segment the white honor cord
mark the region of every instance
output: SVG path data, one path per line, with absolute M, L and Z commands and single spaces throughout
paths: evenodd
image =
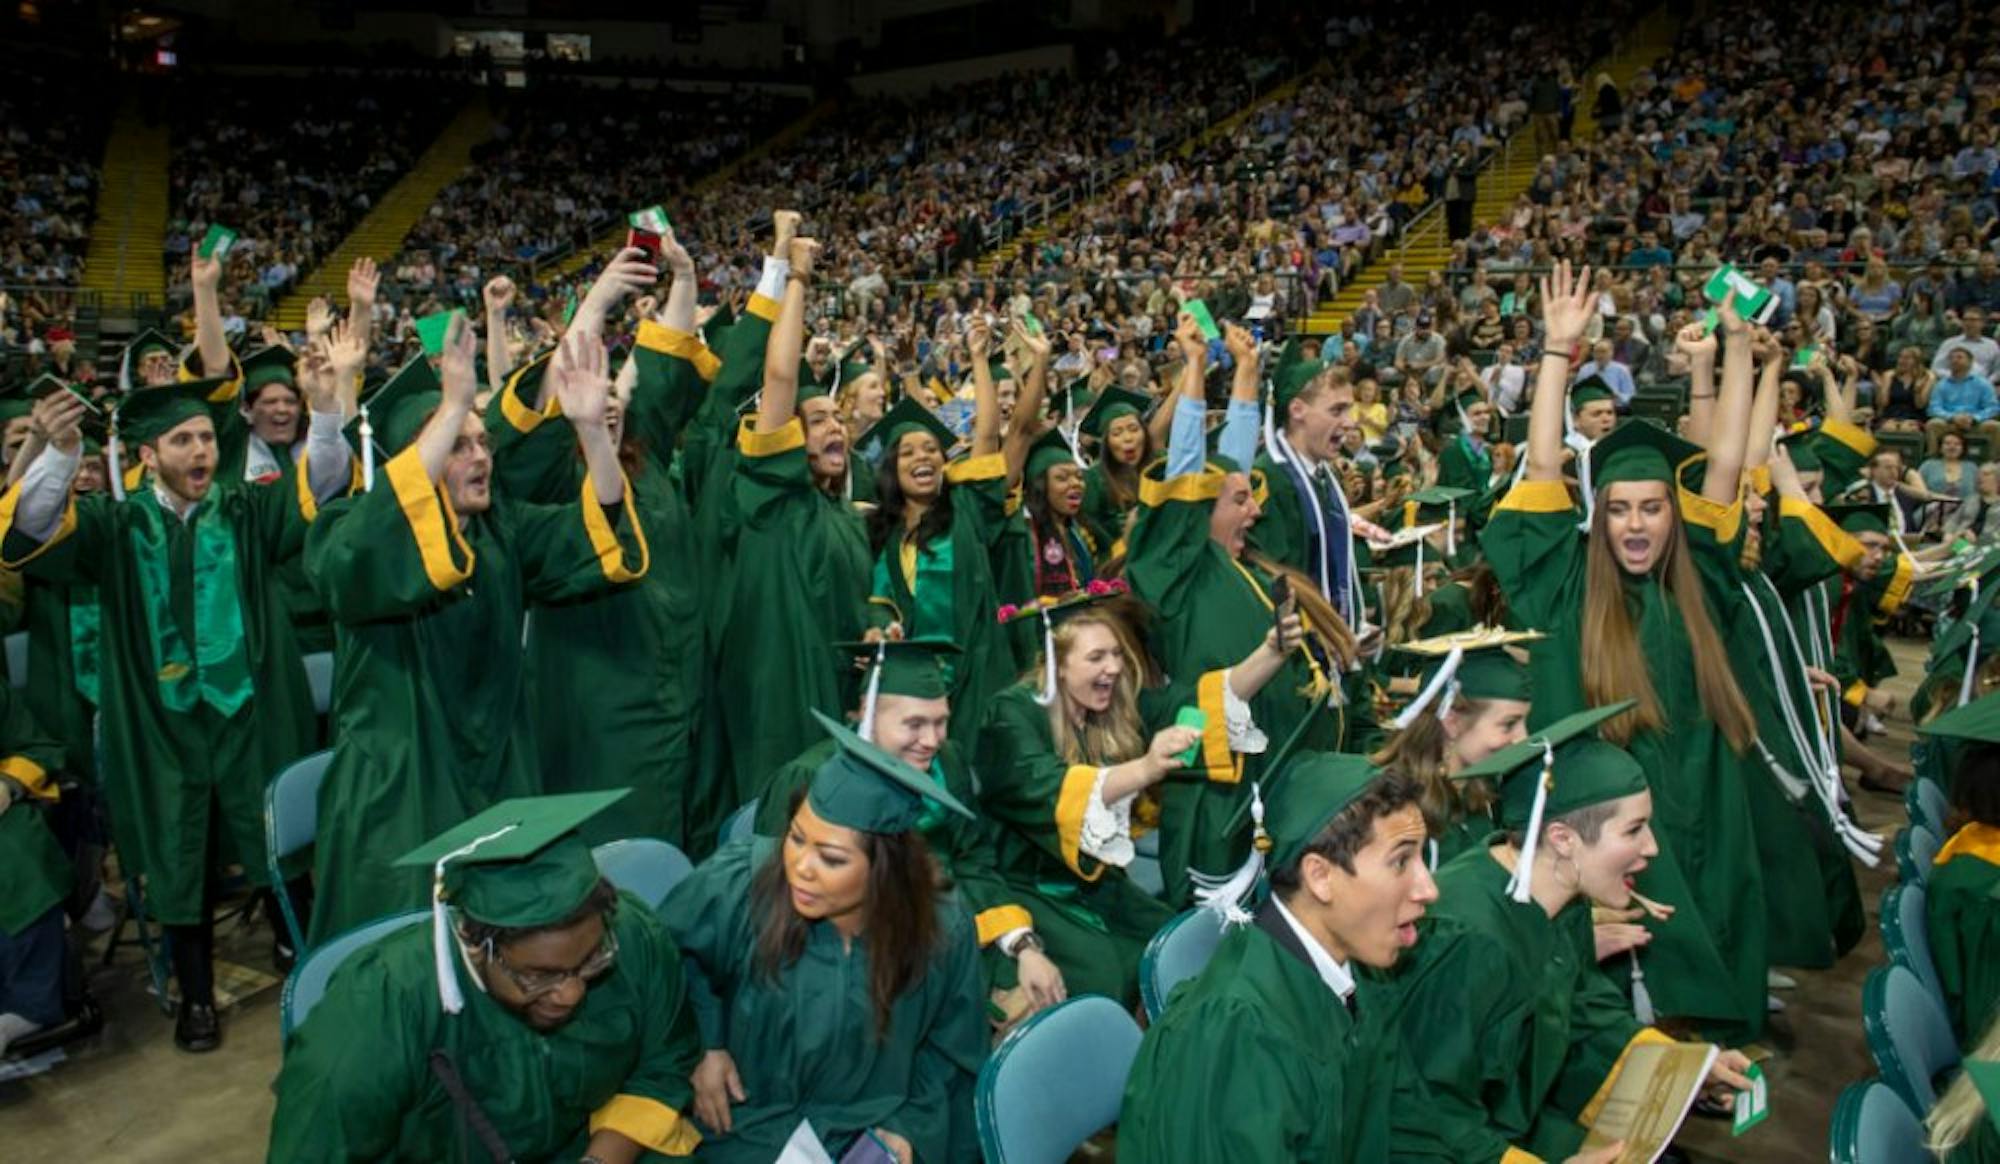
M 1830 823 L 1854 857 L 1873 868 L 1879 855 L 1880 840 L 1860 829 L 1841 808 L 1836 786 L 1839 778 L 1837 756 L 1826 750 L 1826 742 L 1817 731 L 1808 732 L 1793 700 L 1790 685 L 1784 672 L 1786 658 L 1781 654 L 1768 621 L 1747 581 L 1740 584 L 1757 622 L 1766 652 L 1772 663 L 1781 716 L 1797 753 L 1813 775 L 1809 786 L 1826 811 Z M 1808 784 L 1785 769 L 1760 739 L 1756 742 L 1760 754 L 1789 796 L 1803 800 Z M 1783 622 L 1795 656 L 1804 658 L 1788 618 Z M 1775 588 L 1761 573 L 1757 576 L 1776 598 Z M 1806 683 L 1806 691 L 1811 692 L 1810 680 L 1802 674 L 1798 678 Z
M 1975 575 L 1971 588 L 1970 600 L 1966 607 L 1971 626 L 1969 639 L 1958 697 L 1957 706 L 1962 706 L 1970 701 L 1975 685 L 1978 665 L 1980 641 L 1979 618 L 1971 613 L 1977 609 L 1979 600 L 1979 582 Z

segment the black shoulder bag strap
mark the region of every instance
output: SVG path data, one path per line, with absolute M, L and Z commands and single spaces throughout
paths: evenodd
M 494 1164 L 513 1164 L 513 1158 L 500 1134 L 465 1086 L 448 1053 L 442 1049 L 432 1050 L 429 1059 L 430 1069 L 447 1093 L 458 1113 L 462 1124 L 485 1150 Z

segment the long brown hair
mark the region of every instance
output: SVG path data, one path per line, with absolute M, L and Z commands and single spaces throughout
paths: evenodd
M 1496 798 L 1491 787 L 1483 780 L 1454 781 L 1449 775 L 1445 757 L 1450 740 L 1441 718 L 1432 707 L 1415 716 L 1408 726 L 1392 734 L 1370 760 L 1378 767 L 1404 772 L 1421 785 L 1419 804 L 1433 838 L 1463 818 L 1489 812 Z M 1468 699 L 1455 696 L 1451 709 L 1466 721 L 1483 713 L 1490 701 Z
M 1281 576 L 1286 579 L 1305 623 L 1307 636 L 1319 645 L 1322 658 L 1330 661 L 1336 673 L 1324 676 L 1329 685 L 1339 684 L 1340 676 L 1356 657 L 1358 652 L 1356 640 L 1350 628 L 1308 575 L 1253 550 L 1245 549 L 1243 560 L 1274 579 Z M 1327 691 L 1312 692 L 1314 698 L 1325 698 Z
M 1416 588 L 1416 569 L 1407 565 L 1386 569 L 1380 577 L 1379 590 L 1384 642 L 1393 645 L 1418 638 L 1431 613 L 1430 600 Z
M 1624 747 L 1640 732 L 1665 730 L 1668 726 L 1639 639 L 1637 620 L 1626 602 L 1622 567 L 1615 558 L 1608 527 L 1608 487 L 1598 490 L 1586 544 L 1586 580 L 1582 619 L 1582 685 L 1587 702 L 1595 707 L 1632 698 L 1638 705 L 1604 724 L 1603 736 Z M 1704 710 L 1736 752 L 1746 751 L 1756 736 L 1755 719 L 1734 676 L 1726 649 L 1711 620 L 1677 507 L 1671 533 L 1654 571 L 1677 610 L 1691 647 L 1695 685 Z
M 862 853 L 869 863 L 864 922 L 869 968 L 869 989 L 878 1043 L 888 1036 L 895 1001 L 922 981 L 939 943 L 940 931 L 936 910 L 937 868 L 925 842 L 914 830 L 893 835 L 856 831 Z M 782 840 L 752 878 L 752 915 L 756 922 L 754 967 L 769 982 L 802 957 L 811 925 L 792 908 L 784 866 L 784 844 Z M 791 798 L 794 815 L 806 792 L 802 788 Z

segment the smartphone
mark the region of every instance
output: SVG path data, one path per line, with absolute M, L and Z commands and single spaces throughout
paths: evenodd
M 628 229 L 625 245 L 628 248 L 637 248 L 645 251 L 649 261 L 657 265 L 660 259 L 663 242 L 662 236 L 658 233 L 640 228 L 635 227 Z
M 86 389 L 74 384 L 65 384 L 64 389 L 79 401 L 89 413 L 95 416 L 103 416 L 103 409 L 91 398 Z
M 1111 362 L 1116 361 L 1119 357 L 1120 349 L 1115 346 L 1102 348 L 1097 353 L 1098 359 L 1102 362 Z
M 1295 601 L 1288 578 L 1280 574 L 1274 580 L 1270 589 L 1270 594 L 1274 615 L 1274 627 L 1282 643 L 1283 637 L 1283 623 L 1295 610 Z
M 840 1164 L 896 1164 L 898 1157 L 871 1129 L 864 1132 L 841 1158 Z
M 1199 707 L 1183 707 L 1178 710 L 1174 726 L 1192 728 L 1199 732 L 1205 731 L 1207 726 L 1207 716 Z M 1193 767 L 1201 750 L 1200 740 L 1175 757 L 1181 768 Z

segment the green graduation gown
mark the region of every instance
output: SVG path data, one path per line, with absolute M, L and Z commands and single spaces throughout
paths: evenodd
M 440 1008 L 430 925 L 407 927 L 358 952 L 335 972 L 324 997 L 290 1039 L 277 1080 L 269 1159 L 275 1163 L 437 1161 L 486 1158 L 430 1066 L 430 1055 L 442 1050 L 517 1161 L 573 1161 L 581 1155 L 592 1131 L 609 1128 L 664 1156 L 689 1156 L 699 1136 L 690 1117 L 690 1076 L 701 1055 L 700 1037 L 684 986 L 681 957 L 658 920 L 639 899 L 622 894 L 610 925 L 619 945 L 613 970 L 593 982 L 569 1021 L 554 1031 L 540 1033 L 481 989 L 461 958 L 452 958 L 466 1006 L 457 1016 Z
M 1038 685 L 1018 684 L 999 694 L 978 737 L 981 809 L 1001 826 L 998 858 L 1001 872 L 1031 916 L 1050 958 L 1062 972 L 1070 994 L 1097 993 L 1132 1004 L 1138 997 L 1138 969 L 1146 944 L 1173 916 L 1173 910 L 1135 885 L 1124 868 L 1106 864 L 1080 849 L 1085 808 L 1099 765 L 1068 764 L 1057 751 L 1047 710 L 1035 701 Z M 1176 700 L 1152 701 L 1155 721 L 1164 706 L 1165 723 L 1149 722 L 1147 731 L 1171 723 Z M 1149 796 L 1134 806 L 1135 826 L 1147 813 Z
M 851 705 L 852 672 L 830 644 L 861 639 L 868 622 L 870 552 L 863 522 L 850 505 L 830 497 L 815 485 L 805 452 L 803 424 L 795 418 L 778 431 L 760 435 L 748 419 L 742 423 L 731 489 L 735 516 L 726 616 L 717 656 L 717 701 L 726 727 L 737 805 L 755 797 L 775 770 L 825 737 L 810 710 L 837 717 Z
M 1645 769 L 1655 805 L 1654 827 L 1662 851 L 1640 878 L 1641 893 L 1677 908 L 1670 920 L 1650 924 L 1655 938 L 1638 958 L 1657 1014 L 1698 1019 L 1706 1030 L 1734 1038 L 1753 1038 L 1764 1022 L 1767 968 L 1760 869 L 1744 787 L 1744 763 L 1703 710 L 1695 684 L 1691 646 L 1672 598 L 1655 577 L 1633 578 L 1620 574 L 1628 607 L 1637 612 L 1639 641 L 1668 730 L 1637 734 L 1627 746 Z M 1498 504 L 1482 542 L 1516 619 L 1547 633 L 1530 651 L 1535 677 L 1534 724 L 1543 726 L 1583 709 L 1581 624 L 1585 592 L 1586 541 L 1576 530 L 1578 514 L 1562 482 L 1523 480 Z M 1723 510 L 1682 489 L 1679 502 L 1685 525 L 1716 527 L 1740 522 L 1741 505 Z M 1689 538 L 1697 557 L 1715 549 L 1716 539 Z M 1711 610 L 1727 596 L 1710 594 Z
M 391 867 L 391 860 L 498 800 L 543 792 L 521 638 L 528 604 L 562 602 L 638 579 L 647 550 L 630 504 L 608 513 L 584 485 L 577 503 L 539 507 L 496 495 L 491 510 L 460 521 L 441 486 L 429 481 L 413 447 L 388 461 L 371 492 L 330 504 L 314 524 L 307 551 L 309 570 L 336 620 L 339 638 L 333 702 L 335 754 L 321 787 L 315 857 L 314 945 L 374 918 L 424 905 L 431 895 L 428 871 Z
M 1391 1095 L 1398 1076 L 1393 990 L 1380 990 L 1364 975 L 1357 984 L 1356 1010 L 1352 1014 L 1316 971 L 1297 937 L 1271 903 L 1265 903 L 1252 924 L 1230 930 L 1201 975 L 1175 988 L 1165 1013 L 1144 1036 L 1125 1091 L 1117 1135 L 1118 1159 L 1186 1164 L 1350 1164 L 1391 1159 Z
M 1521 1164 L 1526 1159 L 1562 1160 L 1577 1151 L 1628 1046 L 1667 1038 L 1637 1021 L 1626 998 L 1596 969 L 1591 905 L 1580 898 L 1551 919 L 1539 903 L 1516 904 L 1507 893 L 1508 871 L 1493 858 L 1487 845 L 1501 838 L 1491 834 L 1438 871 L 1439 899 L 1421 924 L 1421 939 L 1396 976 L 1403 990 L 1402 1037 L 1428 1090 L 1423 1098 L 1399 1097 L 1398 1122 L 1430 1123 L 1452 1161 L 1468 1164 Z
M 0 934 L 16 936 L 62 902 L 71 892 L 75 870 L 43 819 L 41 805 L 52 804 L 60 797 L 54 777 L 64 767 L 61 746 L 37 727 L 20 694 L 9 684 L 0 684 L 0 775 L 21 786 L 29 798 L 0 813 L 0 886 Z
M 1085 494 L 1081 513 L 1086 521 L 1107 539 L 1104 545 L 1104 556 L 1109 557 L 1119 552 L 1118 547 L 1123 543 L 1130 519 L 1136 511 L 1136 496 L 1132 505 L 1121 507 L 1107 481 L 1106 461 L 1102 455 L 1085 472 Z
M 1126 575 L 1135 593 L 1153 606 L 1160 616 L 1153 629 L 1152 652 L 1170 679 L 1182 683 L 1198 675 L 1215 690 L 1199 704 L 1209 713 L 1197 778 L 1170 777 L 1160 789 L 1160 862 L 1168 903 L 1185 904 L 1191 899 L 1190 869 L 1220 875 L 1240 865 L 1250 842 L 1246 811 L 1251 782 L 1261 779 L 1264 756 L 1232 756 L 1221 714 L 1220 675 L 1260 646 L 1273 621 L 1269 577 L 1261 569 L 1232 557 L 1209 538 L 1209 515 L 1225 475 L 1211 470 L 1162 481 L 1163 464 L 1152 467 L 1142 481 L 1140 513 L 1129 540 Z M 1253 719 L 1276 750 L 1310 710 L 1309 691 L 1324 674 L 1306 651 L 1294 652 L 1251 702 Z M 1351 701 L 1332 708 L 1309 728 L 1303 748 L 1339 751 L 1362 736 L 1370 709 Z
M 899 622 L 906 638 L 939 637 L 958 643 L 963 654 L 947 663 L 952 706 L 973 713 L 953 716 L 951 737 L 970 747 L 978 726 L 977 709 L 984 709 L 994 694 L 1017 678 L 1014 652 L 997 619 L 1000 602 L 993 561 L 1006 529 L 1006 463 L 1003 454 L 995 453 L 954 462 L 945 468 L 945 488 L 951 489 L 951 525 L 944 534 L 919 547 L 902 528 L 894 529 L 874 561 L 871 577 L 870 618 L 878 629 Z
M 1951 1019 L 1961 1046 L 1969 1047 L 1978 1042 L 1993 1020 L 2000 1000 L 2000 827 L 1971 823 L 1960 829 L 1939 852 L 1927 885 L 1927 916 L 1930 945 Z
M 688 849 L 688 804 L 696 759 L 694 737 L 708 670 L 702 623 L 704 575 L 685 566 L 696 558 L 693 522 L 684 493 L 669 477 L 674 446 L 706 383 L 692 357 L 701 352 L 694 338 L 646 321 L 638 333 L 638 378 L 624 417 L 629 444 L 638 450 L 628 467 L 633 504 L 650 558 L 657 555 L 662 567 L 600 593 L 536 605 L 530 614 L 527 668 L 535 713 L 543 790 L 549 794 L 630 787 L 617 813 L 602 814 L 583 825 L 582 834 L 592 844 L 633 836 L 655 837 Z M 571 427 L 553 404 L 545 412 L 524 396 L 517 375 L 489 408 L 497 480 L 511 497 L 542 504 L 571 503 L 587 478 Z
M 150 486 L 120 502 L 102 494 L 71 499 L 60 527 L 40 545 L 11 528 L 16 492 L 0 503 L 7 525 L 0 562 L 35 577 L 98 588 L 101 763 L 114 836 L 127 869 L 145 874 L 148 911 L 164 924 L 195 924 L 201 918 L 212 827 L 221 859 L 241 863 L 253 884 L 267 881 L 263 819 L 264 786 L 278 771 L 310 750 L 316 733 L 309 686 L 273 567 L 300 552 L 310 518 L 310 500 L 287 481 L 261 487 L 218 482 L 185 522 L 164 509 Z M 240 654 L 230 647 L 240 627 Z
M 35 722 L 62 744 L 70 774 L 93 785 L 97 781 L 94 727 L 99 686 L 100 616 L 96 587 L 86 583 L 64 583 L 29 577 L 25 580 L 25 620 L 29 643 L 25 703 Z
M 885 1037 L 878 1038 L 870 993 L 867 935 L 846 944 L 830 922 L 811 923 L 799 959 L 767 977 L 756 965 L 757 917 L 751 891 L 754 874 L 774 855 L 775 842 L 754 838 L 725 845 L 676 888 L 660 909 L 667 926 L 698 976 L 690 991 L 706 1047 L 731 1053 L 748 1098 L 732 1110 L 733 1130 L 726 1135 L 707 1133 L 698 1158 L 735 1164 L 767 1164 L 804 1118 L 837 1156 L 862 1131 L 880 1126 L 909 1140 L 922 1164 L 973 1160 L 968 1137 L 972 1084 L 989 1048 L 974 926 L 960 909 L 939 900 L 939 943 L 922 978 L 895 1000 Z M 782 896 L 776 908 L 791 908 Z

